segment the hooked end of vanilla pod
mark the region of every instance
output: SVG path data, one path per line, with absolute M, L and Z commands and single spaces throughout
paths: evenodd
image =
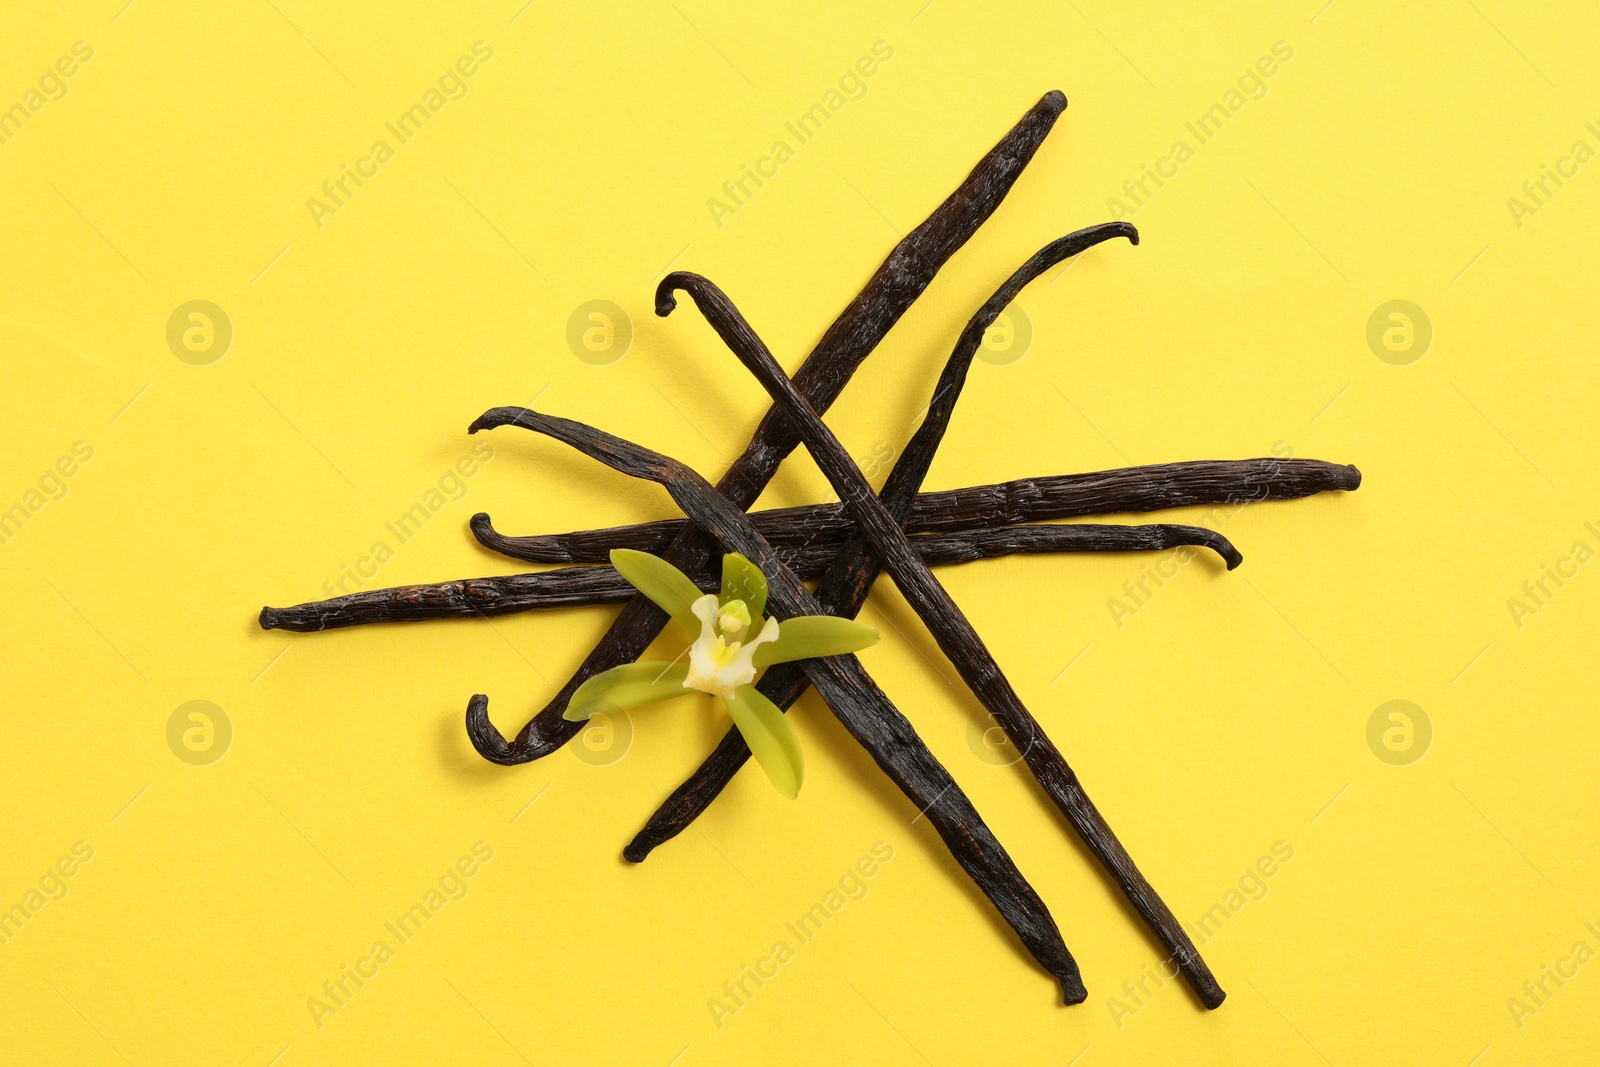
M 674 276 L 670 274 L 658 284 L 655 300 L 655 313 L 660 317 L 667 317 L 677 307 L 677 299 L 674 291 L 675 285 Z
M 1204 528 L 1200 528 L 1206 535 L 1205 544 L 1219 555 L 1224 561 L 1226 570 L 1231 571 L 1237 568 L 1243 561 L 1242 555 L 1232 542 L 1221 534 Z
M 468 737 L 476 751 L 488 761 L 503 765 L 514 765 L 527 760 L 518 758 L 512 747 L 489 719 L 487 709 L 488 699 L 486 694 L 475 694 L 470 698 L 465 717 Z
M 259 613 L 258 620 L 261 629 L 265 630 L 269 630 L 277 628 L 279 624 L 278 613 L 277 609 L 268 606 L 264 606 Z
M 1061 984 L 1064 1004 L 1068 1006 L 1083 1003 L 1087 998 L 1087 990 L 1082 981 L 1081 976 L 1075 971 L 1056 975 Z
M 1341 478 L 1340 488 L 1346 491 L 1353 491 L 1362 485 L 1362 475 L 1358 468 L 1353 465 L 1346 465 L 1344 469 L 1347 474 Z

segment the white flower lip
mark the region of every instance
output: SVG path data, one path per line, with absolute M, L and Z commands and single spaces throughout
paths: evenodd
M 774 619 L 768 618 L 757 636 L 748 642 L 728 641 L 721 631 L 728 629 L 742 633 L 748 630 L 747 626 L 727 627 L 730 619 L 737 621 L 737 614 L 720 612 L 718 596 L 708 593 L 694 602 L 691 610 L 701 622 L 701 634 L 689 649 L 689 670 L 684 682 L 684 686 L 730 699 L 738 688 L 753 681 L 757 672 L 752 658 L 757 647 L 777 639 L 780 624 Z

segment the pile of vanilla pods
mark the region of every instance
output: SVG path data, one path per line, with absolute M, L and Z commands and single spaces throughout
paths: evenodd
M 1015 553 L 1162 550 L 1186 545 L 1212 549 L 1233 569 L 1242 559 L 1226 538 L 1206 528 L 1178 525 L 1046 524 L 1052 520 L 1195 505 L 1234 505 L 1359 487 L 1355 467 L 1292 458 L 1186 462 L 1044 477 L 930 493 L 919 492 L 985 333 L 1026 284 L 1057 263 L 1115 236 L 1137 243 L 1134 227 L 1118 221 L 1090 227 L 1051 242 L 1015 271 L 973 315 L 948 360 L 922 423 L 876 493 L 819 416 L 945 263 L 999 206 L 1067 104 L 1060 92 L 1049 92 L 1034 106 L 922 225 L 901 241 L 790 379 L 730 300 L 707 279 L 684 271 L 667 275 L 656 290 L 657 314 L 671 313 L 677 290 L 688 293 L 722 339 L 775 399 L 750 443 L 715 487 L 682 463 L 600 430 L 524 408 L 492 408 L 471 425 L 472 432 L 511 424 L 556 438 L 618 471 L 662 484 L 688 518 L 553 535 L 509 536 L 496 532 L 485 513 L 473 516 L 471 528 L 483 546 L 518 559 L 562 567 L 530 573 L 368 591 L 260 613 L 260 626 L 307 632 L 370 623 L 493 616 L 556 606 L 625 603 L 615 622 L 570 680 L 510 742 L 488 721 L 486 695 L 472 697 L 465 716 L 471 743 L 489 761 L 513 766 L 553 753 L 584 728 L 562 717 L 574 689 L 592 675 L 640 657 L 668 620 L 666 614 L 634 590 L 607 564 L 610 549 L 626 547 L 659 554 L 714 592 L 719 552 L 742 552 L 769 577 L 769 612 L 776 618 L 823 613 L 854 617 L 880 571 L 887 571 L 975 696 L 1002 726 L 1022 760 L 1159 938 L 1203 1005 L 1214 1009 L 1225 995 L 1183 928 L 1144 877 L 930 568 Z M 961 789 L 853 655 L 775 665 L 763 675 L 758 689 L 784 709 L 814 685 L 835 715 L 928 821 L 1033 955 L 1060 982 L 1067 1004 L 1086 998 L 1079 970 L 1049 912 Z M 725 787 L 750 754 L 737 730 L 730 729 L 715 751 L 662 805 L 623 853 L 635 863 L 688 826 Z M 803 442 L 842 502 L 746 514 L 788 454 Z

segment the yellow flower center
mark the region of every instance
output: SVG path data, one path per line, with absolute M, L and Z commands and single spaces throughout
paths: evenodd
M 758 636 L 747 642 L 743 641 L 751 625 L 749 609 L 737 599 L 720 606 L 716 594 L 707 594 L 693 603 L 692 610 L 702 623 L 701 634 L 689 650 L 689 669 L 684 686 L 724 697 L 731 697 L 737 688 L 753 681 L 756 672 L 752 657 L 758 646 L 777 639 L 779 628 L 777 620 L 766 619 Z
M 735 640 L 735 647 L 738 641 L 742 639 L 751 622 L 748 606 L 741 600 L 734 599 L 720 606 L 718 618 L 718 629 L 731 640 Z

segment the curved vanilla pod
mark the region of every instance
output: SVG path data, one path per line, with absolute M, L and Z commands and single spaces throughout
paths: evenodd
M 999 911 L 1037 961 L 1060 982 L 1065 1003 L 1080 1003 L 1087 997 L 1078 968 L 1045 904 L 1025 879 L 956 782 L 922 742 L 907 719 L 869 677 L 855 655 L 842 655 L 799 661 L 799 665 L 842 724 L 932 824 L 959 863 Z M 768 579 L 768 608 L 776 618 L 822 613 L 820 604 L 756 531 L 747 516 L 693 470 L 672 459 L 583 424 L 518 408 L 496 408 L 479 417 L 470 432 L 511 424 L 550 436 L 621 472 L 661 484 L 696 525 L 712 535 L 724 551 L 744 554 Z
M 864 288 L 831 325 L 795 375 L 795 387 L 816 407 L 826 410 L 861 363 L 933 279 L 940 267 L 968 240 L 1000 204 L 1067 104 L 1064 95 L 1055 90 L 1042 97 L 981 161 L 951 195 L 922 223 L 894 248 Z M 571 696 L 582 682 L 601 671 L 637 659 L 664 627 L 667 616 L 641 595 L 630 600 L 608 631 L 553 699 L 508 742 L 487 716 L 487 697 L 470 701 L 465 715 L 468 738 L 480 755 L 493 762 L 510 765 L 528 762 L 558 750 L 582 728 L 562 716 Z M 778 409 L 768 410 L 751 441 L 717 485 L 740 509 L 751 506 L 798 440 Z M 686 526 L 660 555 L 686 573 L 697 573 L 711 556 L 713 546 L 705 535 Z
M 1086 793 L 1078 777 L 1020 699 L 971 623 L 916 553 L 894 516 L 874 493 L 846 450 L 791 384 L 768 349 L 725 295 L 706 279 L 677 272 L 661 283 L 685 289 L 722 339 L 781 408 L 898 587 L 978 700 L 991 712 L 1020 751 L 1030 770 L 1167 948 L 1201 1002 L 1213 1009 L 1226 997 L 1185 930 L 1149 884 Z M 658 290 L 658 312 L 664 307 Z

